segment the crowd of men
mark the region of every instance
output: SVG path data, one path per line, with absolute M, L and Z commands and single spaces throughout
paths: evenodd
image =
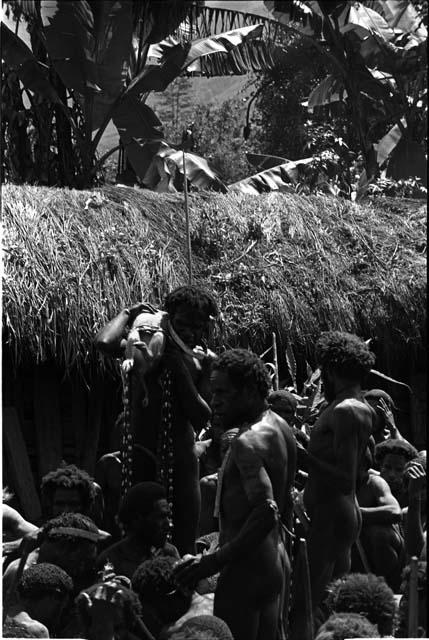
M 44 476 L 40 487 L 44 522 L 29 523 L 4 500 L 3 511 L 3 636 L 143 640 L 339 640 L 352 637 L 407 636 L 410 571 L 410 558 L 418 557 L 418 629 L 423 638 L 426 630 L 426 451 L 418 451 L 400 433 L 395 424 L 393 399 L 382 390 L 365 390 L 365 381 L 375 359 L 367 344 L 355 335 L 333 331 L 322 333 L 315 347 L 324 397 L 309 425 L 298 420 L 298 397 L 286 389 L 274 390 L 266 364 L 250 350 L 230 349 L 217 356 L 207 348 L 208 329 L 219 311 L 212 296 L 192 285 L 177 289 L 167 296 L 160 325 L 149 330 L 151 307 L 142 303 L 120 312 L 96 336 L 96 345 L 107 357 L 120 358 L 131 354 L 131 367 L 124 373 L 124 412 L 117 421 L 120 448 L 99 458 L 94 479 L 83 470 L 66 464 Z M 137 338 L 130 346 L 129 337 L 142 313 Z

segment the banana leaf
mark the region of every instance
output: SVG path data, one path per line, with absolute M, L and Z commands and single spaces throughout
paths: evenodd
M 309 96 L 307 106 L 308 110 L 343 100 L 347 97 L 347 92 L 343 85 L 341 79 L 334 75 L 330 74 L 319 83 L 312 91 Z
M 48 70 L 45 66 L 38 62 L 32 52 L 22 39 L 18 36 L 2 22 L 1 25 L 1 35 L 2 47 L 1 52 L 2 58 L 11 69 L 15 69 L 24 87 L 50 100 L 55 103 L 61 102 L 57 92 L 48 79 Z
M 250 153 L 246 153 L 246 158 L 249 163 L 256 169 L 260 171 L 273 168 L 279 165 L 291 162 L 290 160 L 281 157 L 269 155 Z
M 63 0 L 44 0 L 40 6 L 40 12 L 47 49 L 55 69 L 66 86 L 77 91 L 83 95 L 101 90 L 97 83 L 96 67 L 94 58 L 95 40 L 93 33 L 94 29 L 94 19 L 90 4 L 87 0 L 67 2 Z
M 313 158 L 308 158 L 295 161 L 291 161 L 267 170 L 258 173 L 245 179 L 229 185 L 229 190 L 238 191 L 243 193 L 256 194 L 279 190 L 295 193 L 294 184 L 298 183 L 299 173 L 299 167 L 314 162 Z
M 403 126 L 402 128 L 397 124 L 393 126 L 385 136 L 380 140 L 376 146 L 376 150 L 377 154 L 376 158 L 377 160 L 377 164 L 381 167 L 383 166 L 389 157 L 392 152 L 398 144 L 402 137 L 403 133 L 403 129 L 406 128 L 406 122 L 404 117 L 401 121 Z
M 133 80 L 126 90 L 127 94 L 137 95 L 146 91 L 164 91 L 169 84 L 184 71 L 197 71 L 201 68 L 199 61 L 203 58 L 217 54 L 228 54 L 245 43 L 261 36 L 262 30 L 262 24 L 249 26 L 194 41 L 190 43 L 181 43 L 176 37 L 171 37 L 149 48 L 148 55 L 148 64 Z

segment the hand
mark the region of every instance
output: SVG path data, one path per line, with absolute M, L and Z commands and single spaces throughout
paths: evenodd
M 181 587 L 190 587 L 194 588 L 199 581 L 205 578 L 215 574 L 219 571 L 219 566 L 215 555 L 213 552 L 212 554 L 192 556 L 178 563 L 177 564 L 174 569 L 174 575 L 177 582 Z
M 415 498 L 421 495 L 426 485 L 426 473 L 423 467 L 420 463 L 416 462 L 412 462 L 408 464 L 405 470 L 405 476 L 408 480 L 408 493 L 409 499 Z
M 395 436 L 397 430 L 394 419 L 393 414 L 391 410 L 383 398 L 380 398 L 376 408 L 379 410 L 383 417 L 384 417 L 387 429 L 390 431 L 391 437 Z
M 208 449 L 212 442 L 212 438 L 208 440 L 195 442 L 194 447 L 195 452 L 198 459 L 199 459 L 204 455 L 207 453 L 207 449 Z
M 135 305 L 129 308 L 128 307 L 129 317 L 128 324 L 131 326 L 137 316 L 143 312 L 154 313 L 156 312 L 156 308 L 152 305 L 150 303 L 146 303 L 142 302 Z

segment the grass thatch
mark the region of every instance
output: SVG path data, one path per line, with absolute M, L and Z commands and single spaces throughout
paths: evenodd
M 236 194 L 220 195 L 204 194 L 190 196 L 195 278 L 197 282 L 215 292 L 224 315 L 224 332 L 217 336 L 218 344 L 245 344 L 260 353 L 268 346 L 272 328 L 278 332 L 280 355 L 288 339 L 292 341 L 299 358 L 312 360 L 313 344 L 321 330 L 331 328 L 352 331 L 366 338 L 379 338 L 377 351 L 386 370 L 406 362 L 421 366 L 425 357 L 426 263 L 426 207 L 420 203 L 404 206 L 356 205 L 331 198 L 270 194 L 257 197 Z M 169 289 L 187 281 L 183 202 L 181 195 L 163 195 L 119 186 L 91 192 L 24 186 L 5 185 L 2 190 L 4 230 L 3 324 L 15 362 L 57 359 L 63 366 L 82 368 L 95 360 L 92 339 L 99 328 L 122 308 L 142 299 L 158 303 Z

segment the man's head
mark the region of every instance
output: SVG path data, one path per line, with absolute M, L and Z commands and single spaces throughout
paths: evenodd
M 30 615 L 43 624 L 48 628 L 50 632 L 54 631 L 57 623 L 73 591 L 73 582 L 69 575 L 58 566 L 48 563 L 40 563 L 29 567 L 24 571 L 17 588 L 18 593 L 23 604 L 27 609 Z
M 349 638 L 379 638 L 378 628 L 362 615 L 351 613 L 335 613 L 329 617 L 327 621 L 319 628 L 315 640 L 346 640 Z
M 381 477 L 388 483 L 393 495 L 398 498 L 404 488 L 404 473 L 407 463 L 418 455 L 417 450 L 410 444 L 406 441 L 389 439 L 376 445 L 375 450 L 375 460 L 379 468 Z
M 63 513 L 90 513 L 94 503 L 96 492 L 93 480 L 85 471 L 80 469 L 74 465 L 66 465 L 64 464 L 57 469 L 45 475 L 42 480 L 41 487 L 42 502 L 46 511 L 46 517 L 55 517 Z
M 145 619 L 145 613 L 156 617 L 162 625 L 173 622 L 186 613 L 190 606 L 193 594 L 183 592 L 178 586 L 174 577 L 174 567 L 177 561 L 171 557 L 156 557 L 143 562 L 136 570 L 132 578 L 132 588 L 138 594 L 143 610 L 143 619 Z
M 393 591 L 387 585 L 384 578 L 369 574 L 352 573 L 333 582 L 328 587 L 328 595 L 326 599 L 326 605 L 331 612 L 340 613 L 358 613 L 364 616 L 372 623 L 377 625 L 380 635 L 390 635 L 392 631 L 396 605 Z
M 208 327 L 210 318 L 215 318 L 218 314 L 218 308 L 213 298 L 206 292 L 194 286 L 190 285 L 177 288 L 166 297 L 164 306 L 170 317 L 170 320 L 174 330 L 185 344 L 191 348 L 201 344 L 201 340 Z
M 294 419 L 298 401 L 292 393 L 285 389 L 274 391 L 268 396 L 268 403 L 271 409 L 286 421 L 290 425 L 292 426 Z
M 418 626 L 427 631 L 427 561 L 419 561 L 417 565 L 417 587 L 418 609 Z M 400 591 L 403 595 L 399 605 L 399 631 L 406 631 L 408 626 L 410 583 L 411 567 L 407 564 L 402 573 L 402 579 Z M 427 637 L 424 635 L 418 637 Z
M 316 358 L 320 367 L 325 397 L 329 402 L 334 399 L 338 389 L 348 384 L 362 384 L 366 376 L 375 362 L 375 358 L 366 343 L 355 335 L 343 332 L 332 331 L 322 333 L 316 345 Z
M 152 482 L 142 482 L 134 486 L 127 492 L 120 505 L 118 516 L 127 533 L 136 535 L 142 540 L 150 546 L 163 547 L 166 542 L 171 526 L 171 511 L 167 501 L 164 487 L 158 483 Z
M 373 434 L 376 444 L 385 440 L 391 437 L 390 431 L 386 426 L 386 420 L 385 415 L 380 406 L 380 400 L 384 401 L 388 408 L 392 411 L 396 408 L 392 399 L 391 396 L 384 391 L 379 389 L 372 389 L 365 392 L 364 397 L 367 403 L 371 406 L 375 413 L 376 417 L 374 425 Z
M 219 416 L 225 429 L 229 428 L 255 416 L 265 408 L 267 399 L 271 384 L 268 372 L 263 361 L 252 352 L 242 349 L 234 349 L 225 352 L 213 362 L 211 378 L 212 404 L 213 413 Z
M 169 636 L 169 640 L 233 640 L 232 634 L 227 624 L 223 620 L 216 616 L 212 615 L 199 615 L 186 620 L 179 629 Z
M 77 513 L 65 513 L 48 521 L 43 528 L 43 540 L 41 544 L 39 558 L 43 561 L 51 562 L 60 567 L 75 579 L 79 579 L 91 572 L 94 568 L 95 559 L 97 555 L 97 545 L 100 535 L 97 527 L 89 517 Z

